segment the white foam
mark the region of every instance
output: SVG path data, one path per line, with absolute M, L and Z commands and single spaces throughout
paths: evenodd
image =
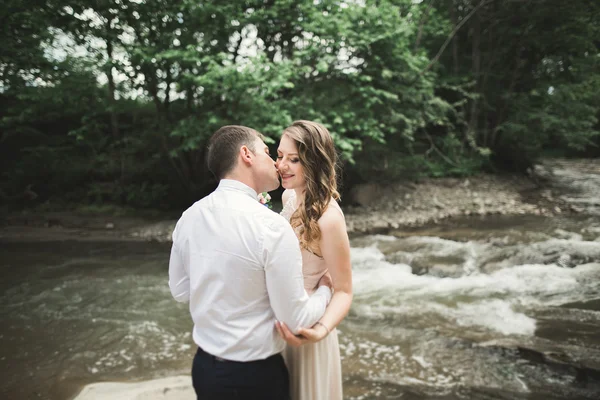
M 398 240 L 398 238 L 394 236 L 386 235 L 377 234 L 372 236 L 372 237 L 375 241 L 384 242 L 393 242 L 397 240 Z
M 425 275 L 414 275 L 410 266 L 405 264 L 392 264 L 386 261 L 383 253 L 374 246 L 363 248 L 352 248 L 354 290 L 356 297 L 353 307 L 355 313 L 372 318 L 380 318 L 386 315 L 397 315 L 418 316 L 430 313 L 444 319 L 451 319 L 461 326 L 478 326 L 504 334 L 532 335 L 535 331 L 535 320 L 517 310 L 542 304 L 559 304 L 577 299 L 578 288 L 582 280 L 589 276 L 598 274 L 597 263 L 570 269 L 552 265 L 525 264 L 502 269 L 489 274 L 475 273 L 454 278 Z M 429 238 L 425 240 L 432 243 L 449 242 L 439 238 Z
M 499 270 L 491 274 L 480 274 L 461 276 L 456 278 L 440 277 L 425 275 L 413 275 L 411 267 L 405 264 L 392 264 L 384 261 L 384 255 L 377 249 L 373 247 L 359 249 L 352 249 L 353 269 L 355 290 L 360 293 L 387 288 L 401 289 L 404 296 L 416 297 L 438 295 L 470 295 L 483 297 L 492 295 L 529 294 L 534 295 L 570 292 L 577 288 L 578 283 L 577 277 L 579 269 L 567 269 L 554 265 L 527 264 Z
M 458 303 L 456 311 L 456 320 L 459 325 L 464 326 L 481 326 L 501 333 L 505 335 L 513 334 L 526 335 L 534 335 L 536 327 L 536 321 L 522 313 L 515 312 L 512 307 L 508 302 L 500 300 L 490 300 L 470 304 L 464 303 Z
M 351 248 L 351 256 L 353 267 L 357 267 L 361 269 L 367 269 L 371 266 L 375 266 L 377 261 L 383 261 L 385 258 L 384 254 L 375 246 L 377 245 L 372 245 L 372 246 L 360 248 Z

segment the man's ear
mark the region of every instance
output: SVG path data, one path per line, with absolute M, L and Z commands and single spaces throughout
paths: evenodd
M 245 145 L 243 145 L 240 149 L 240 155 L 243 162 L 247 165 L 252 165 L 253 161 L 253 157 L 254 155 L 252 151 Z

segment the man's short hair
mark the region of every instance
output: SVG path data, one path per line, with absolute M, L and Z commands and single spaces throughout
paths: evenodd
M 207 154 L 207 164 L 209 169 L 215 176 L 218 180 L 222 179 L 235 168 L 240 148 L 245 145 L 254 153 L 256 151 L 255 146 L 256 137 L 263 139 L 262 134 L 255 130 L 244 126 L 232 125 L 222 127 L 215 132 L 209 140 Z

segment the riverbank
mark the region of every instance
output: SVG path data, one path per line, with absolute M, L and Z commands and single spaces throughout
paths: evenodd
M 553 160 L 537 165 L 528 176 L 483 174 L 463 179 L 452 178 L 426 179 L 419 182 L 405 182 L 389 184 L 365 184 L 354 187 L 349 197 L 342 200 L 342 206 L 346 214 L 347 227 L 349 234 L 366 234 L 413 228 L 438 223 L 445 220 L 467 216 L 506 215 L 526 215 L 551 216 L 571 213 L 600 214 L 600 160 Z M 36 241 L 59 240 L 104 241 L 123 240 L 168 242 L 176 221 L 176 216 L 163 217 L 157 216 L 147 217 L 64 211 L 56 212 L 13 214 L 5 216 L 0 223 L 0 240 L 23 241 Z
M 600 160 L 595 159 L 583 160 L 573 160 L 555 159 L 540 163 L 530 170 L 528 176 L 483 174 L 465 179 L 448 178 L 430 179 L 417 183 L 396 183 L 388 185 L 365 184 L 355 187 L 351 197 L 358 207 L 348 207 L 347 212 L 348 232 L 375 233 L 411 227 L 418 227 L 454 218 L 468 216 L 511 215 L 534 215 L 550 217 L 565 214 L 581 214 L 600 215 Z

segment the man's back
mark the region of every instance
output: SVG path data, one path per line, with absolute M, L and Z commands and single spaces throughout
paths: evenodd
M 217 190 L 185 211 L 178 223 L 173 234 L 173 246 L 170 265 L 170 288 L 177 301 L 190 301 L 190 311 L 194 324 L 193 337 L 196 344 L 208 353 L 224 359 L 236 361 L 252 361 L 266 358 L 283 350 L 285 344 L 273 328 L 277 312 L 279 317 L 312 324 L 322 314 L 327 300 L 323 301 L 322 307 L 313 305 L 311 310 L 302 314 L 302 303 L 308 303 L 308 296 L 295 289 L 289 291 L 290 282 L 303 289 L 301 269 L 301 254 L 291 228 L 283 218 L 269 210 L 258 202 L 254 191 L 242 183 L 231 180 L 223 180 Z

